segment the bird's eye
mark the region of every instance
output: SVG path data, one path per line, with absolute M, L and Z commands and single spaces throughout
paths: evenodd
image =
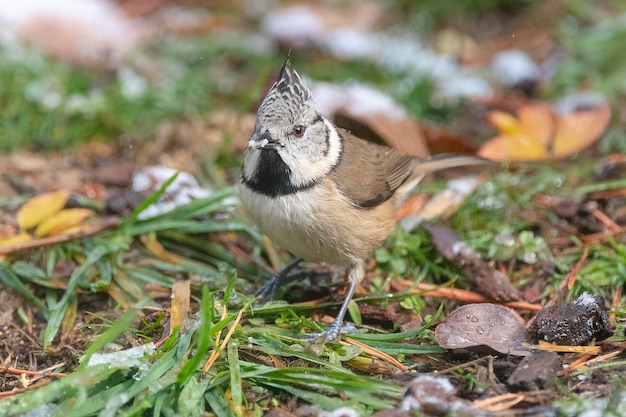
M 294 125 L 292 132 L 295 137 L 300 138 L 304 135 L 306 129 L 305 126 L 301 125 L 296 125 L 295 127 Z

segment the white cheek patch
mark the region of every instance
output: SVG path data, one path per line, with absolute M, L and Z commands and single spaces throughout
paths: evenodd
M 322 118 L 329 136 L 328 141 L 328 147 L 326 155 L 314 161 L 308 160 L 300 160 L 294 155 L 283 150 L 279 151 L 280 155 L 285 162 L 291 169 L 291 183 L 297 187 L 304 186 L 314 181 L 320 180 L 328 174 L 337 162 L 341 154 L 342 148 L 341 140 L 338 133 L 332 123 L 325 118 Z
M 256 148 L 251 149 L 249 147 L 245 155 L 243 169 L 243 174 L 245 179 L 249 180 L 253 178 L 257 169 L 259 162 L 260 155 L 262 151 Z

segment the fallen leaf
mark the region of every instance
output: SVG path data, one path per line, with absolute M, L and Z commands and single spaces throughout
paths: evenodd
M 8 246 L 28 241 L 32 240 L 32 239 L 31 235 L 25 232 L 20 233 L 13 236 L 1 239 L 0 240 L 0 247 L 3 246 Z
M 26 230 L 38 225 L 45 219 L 62 209 L 65 205 L 69 196 L 69 190 L 61 190 L 59 191 L 41 194 L 29 200 L 17 211 L 16 216 L 18 224 L 22 230 Z
M 539 142 L 524 134 L 518 134 L 514 136 L 498 136 L 485 143 L 478 151 L 478 155 L 488 159 L 499 161 L 530 161 L 543 160 L 547 159 L 547 154 L 545 149 Z
M 189 279 L 184 281 L 175 281 L 172 287 L 171 302 L 170 334 L 177 327 L 180 332 L 183 328 L 183 322 L 190 308 L 190 283 Z
M 80 225 L 92 212 L 88 209 L 84 208 L 75 208 L 71 209 L 65 209 L 53 214 L 40 223 L 35 230 L 35 236 L 38 237 L 56 235 L 63 233 L 70 229 Z
M 549 145 L 551 137 L 553 136 L 555 127 L 554 124 L 554 116 L 550 106 L 542 104 L 537 104 L 533 105 L 526 105 L 519 108 L 518 113 L 520 126 L 522 131 L 539 143 L 545 148 Z
M 391 112 L 375 111 L 368 113 L 362 114 L 354 110 L 348 106 L 338 110 L 334 119 L 337 125 L 350 131 L 358 137 L 375 142 L 382 142 L 393 148 L 410 155 L 421 157 L 428 155 L 428 151 L 425 144 L 426 143 L 419 124 L 407 114 L 400 116 L 390 115 Z
M 520 317 L 514 311 L 499 305 L 484 303 L 482 304 L 468 304 L 457 309 L 450 314 L 446 322 L 437 326 L 435 333 L 435 339 L 441 347 L 449 349 L 472 348 L 486 346 L 500 353 L 518 356 L 526 356 L 530 352 L 522 347 L 522 343 L 529 343 L 532 335 L 522 326 Z
M 592 144 L 600 138 L 611 118 L 610 104 L 606 103 L 598 107 L 589 110 L 577 111 L 566 114 L 558 118 L 556 132 L 552 147 L 552 152 L 555 158 L 561 158 L 569 156 L 582 150 Z
M 509 113 L 501 111 L 497 111 L 488 112 L 487 118 L 488 122 L 498 129 L 502 134 L 507 135 L 513 135 L 517 134 L 522 131 L 520 120 L 514 116 Z
M 517 117 L 505 112 L 499 111 L 490 112 L 487 117 L 488 121 L 497 128 L 500 134 L 482 145 L 478 152 L 479 155 L 489 159 L 503 161 L 533 161 L 551 159 L 558 159 L 568 157 L 588 147 L 600 138 L 611 118 L 611 111 L 608 102 L 598 106 L 582 110 L 574 111 L 556 116 L 552 107 L 545 104 L 534 104 L 520 106 L 517 111 Z
M 309 83 L 313 94 L 316 99 L 316 106 L 320 112 L 334 121 L 337 125 L 350 131 L 361 138 L 375 142 L 384 143 L 391 147 L 413 156 L 424 157 L 428 156 L 428 148 L 420 126 L 394 99 L 384 93 L 367 86 L 359 84 L 353 84 L 348 86 L 322 82 Z

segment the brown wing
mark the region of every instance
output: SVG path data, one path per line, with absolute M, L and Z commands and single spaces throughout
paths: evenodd
M 371 143 L 358 138 L 343 129 L 338 129 L 343 139 L 343 150 L 342 159 L 331 175 L 338 188 L 354 205 L 365 208 L 376 207 L 391 198 L 395 192 L 412 174 L 419 159 L 406 155 L 387 147 Z

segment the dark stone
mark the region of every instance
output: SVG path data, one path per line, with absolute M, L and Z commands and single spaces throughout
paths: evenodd
M 594 340 L 603 340 L 613 335 L 608 315 L 604 306 L 604 299 L 599 295 L 592 295 L 584 293 L 572 303 L 564 304 L 559 304 L 545 308 L 537 314 L 533 327 L 536 339 L 559 345 L 566 345 L 570 346 L 585 345 Z
M 525 357 L 507 380 L 507 384 L 514 390 L 527 391 L 549 389 L 554 387 L 557 373 L 561 366 L 560 359 L 557 353 L 549 351 L 535 351 L 530 355 Z

